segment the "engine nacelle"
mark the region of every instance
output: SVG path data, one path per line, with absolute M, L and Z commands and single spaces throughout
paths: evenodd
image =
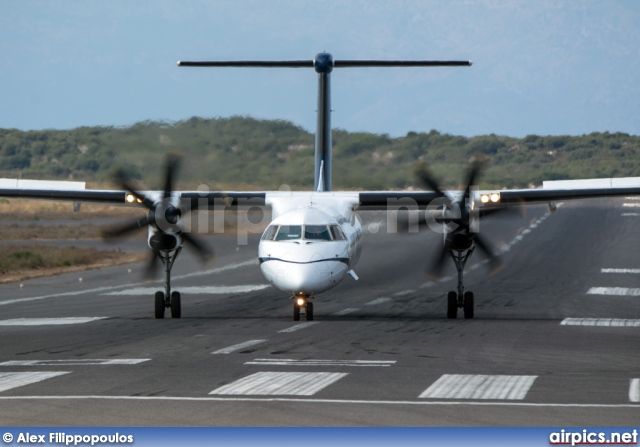
M 149 247 L 155 252 L 162 251 L 168 252 L 173 251 L 181 247 L 183 242 L 180 234 L 174 233 L 167 233 L 157 229 L 152 226 L 149 226 L 148 243 Z

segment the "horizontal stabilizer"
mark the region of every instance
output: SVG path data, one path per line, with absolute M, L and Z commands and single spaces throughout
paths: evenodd
M 195 61 L 178 61 L 177 66 L 193 67 L 253 67 L 298 68 L 314 68 L 314 60 L 299 60 L 297 61 Z
M 436 67 L 459 66 L 470 66 L 473 64 L 469 61 L 441 61 L 419 60 L 337 60 L 333 61 L 333 68 L 366 67 Z M 289 61 L 179 61 L 177 66 L 190 67 L 253 67 L 276 68 L 314 68 L 314 60 L 293 60 Z
M 334 60 L 334 68 L 355 67 L 426 67 L 449 66 L 470 66 L 473 64 L 469 61 L 439 61 L 417 60 Z

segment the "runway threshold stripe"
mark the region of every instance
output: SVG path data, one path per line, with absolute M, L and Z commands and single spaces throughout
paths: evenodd
M 261 284 L 259 285 L 224 286 L 184 287 L 180 287 L 180 292 L 184 294 L 222 294 L 245 293 L 261 290 L 271 287 L 269 284 Z M 106 293 L 102 295 L 115 296 L 153 296 L 158 289 L 159 288 L 134 288 L 127 290 Z
M 255 359 L 252 361 L 244 363 L 246 365 L 257 365 L 280 366 L 336 366 L 340 367 L 344 366 L 361 367 L 389 367 L 396 363 L 396 361 L 355 360 L 333 360 L 311 359 L 302 360 L 292 359 Z
M 258 339 L 254 340 L 251 340 L 224 348 L 218 350 L 211 353 L 216 355 L 223 354 L 228 354 L 250 347 L 260 344 L 266 341 L 265 339 Z
M 150 359 L 63 359 L 59 360 L 31 360 L 7 361 L 0 363 L 0 366 L 72 366 L 95 365 L 135 365 L 152 360 Z
M 442 376 L 433 384 L 422 393 L 419 398 L 469 399 L 521 400 L 524 399 L 529 389 L 533 384 L 537 376 L 484 375 L 460 375 L 456 374 L 452 375 L 447 374 Z
M 640 288 L 609 287 L 591 287 L 587 292 L 587 294 L 592 295 L 617 296 L 640 296 Z
M 20 318 L 4 320 L 0 320 L 0 326 L 30 326 L 53 325 L 60 325 L 81 324 L 99 320 L 109 318 L 107 317 L 63 317 L 59 318 Z
M 316 322 L 310 321 L 312 322 L 301 323 L 285 329 L 279 330 L 278 333 L 289 333 L 293 332 L 309 327 L 313 325 L 318 324 L 318 322 Z
M 309 396 L 316 393 L 347 375 L 347 373 L 339 373 L 317 372 L 308 373 L 294 372 L 259 372 L 244 378 L 218 388 L 208 393 L 214 395 L 286 395 Z
M 68 372 L 6 372 L 4 373 L 0 373 L 0 392 L 19 387 L 39 382 L 51 378 L 70 373 Z
M 636 378 L 635 378 L 630 381 L 629 397 L 629 401 L 632 402 L 636 403 L 640 402 L 640 379 Z
M 611 327 L 640 327 L 640 319 L 627 319 L 605 318 L 565 318 L 559 325 L 572 326 Z
M 603 268 L 602 270 L 601 268 L 601 273 L 612 273 L 631 274 L 640 274 L 640 269 L 631 269 L 611 268 Z

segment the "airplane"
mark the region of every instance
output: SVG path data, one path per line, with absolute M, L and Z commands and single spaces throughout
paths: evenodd
M 493 253 L 488 242 L 478 232 L 477 222 L 481 216 L 506 211 L 512 207 L 528 203 L 554 203 L 560 201 L 589 198 L 640 195 L 640 187 L 505 190 L 481 191 L 474 187 L 481 165 L 473 165 L 467 175 L 464 189 L 457 191 L 443 191 L 426 169 L 419 169 L 418 176 L 427 189 L 423 191 L 332 191 L 331 99 L 330 75 L 334 69 L 356 67 L 461 67 L 473 65 L 468 61 L 389 60 L 334 60 L 331 54 L 323 51 L 310 60 L 272 61 L 231 61 L 177 62 L 180 67 L 314 68 L 318 76 L 317 128 L 315 143 L 314 186 L 312 191 L 264 191 L 250 192 L 228 191 L 175 191 L 173 187 L 179 161 L 177 156 L 169 155 L 166 161 L 163 191 L 138 191 L 121 171 L 114 177 L 123 190 L 48 190 L 8 188 L 0 189 L 0 197 L 29 198 L 143 206 L 148 210 L 147 216 L 103 232 L 105 238 L 118 237 L 143 227 L 148 227 L 148 244 L 152 252 L 147 272 L 153 271 L 160 260 L 164 268 L 164 291 L 155 292 L 154 316 L 158 319 L 164 318 L 166 309 L 170 308 L 172 318 L 181 318 L 181 297 L 179 292 L 171 290 L 171 270 L 185 244 L 193 248 L 205 262 L 213 257 L 213 250 L 184 228 L 183 220 L 186 213 L 200 209 L 231 208 L 266 206 L 272 209 L 272 220 L 262 235 L 258 247 L 258 260 L 261 271 L 267 281 L 293 299 L 293 319 L 298 322 L 303 314 L 308 322 L 314 319 L 313 298 L 341 283 L 346 276 L 358 279 L 354 269 L 360 257 L 363 243 L 363 231 L 355 210 L 385 210 L 389 213 L 397 213 L 402 210 L 417 211 L 420 219 L 409 218 L 413 221 L 443 228 L 443 246 L 436 251 L 427 274 L 437 278 L 447 257 L 452 259 L 458 273 L 458 289 L 447 294 L 447 318 L 454 319 L 461 308 L 466 319 L 474 318 L 474 294 L 464 289 L 464 270 L 466 263 L 477 247 L 488 258 L 490 269 L 495 270 L 501 265 L 499 257 Z

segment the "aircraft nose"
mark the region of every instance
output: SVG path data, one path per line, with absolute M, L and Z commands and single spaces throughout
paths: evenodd
M 292 264 L 287 270 L 284 278 L 289 288 L 295 293 L 303 293 L 306 291 L 314 289 L 318 281 L 318 273 L 312 264 Z
M 269 261 L 261 264 L 261 268 L 265 277 L 274 285 L 281 290 L 294 294 L 312 295 L 326 291 L 333 287 L 343 279 L 346 274 L 347 268 L 346 264 L 336 261 L 330 261 L 306 263 L 297 263 L 278 261 Z

